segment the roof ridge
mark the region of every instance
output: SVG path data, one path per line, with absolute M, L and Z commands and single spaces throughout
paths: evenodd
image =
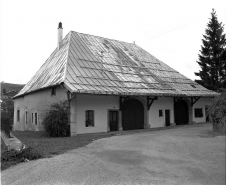
M 71 35 L 72 35 L 71 31 L 67 34 L 71 34 L 69 36 L 69 41 L 68 45 L 69 43 L 68 49 L 67 58 L 65 66 L 63 79 L 62 81 L 61 84 L 62 82 L 65 83 L 66 77 L 68 66 L 69 54 L 71 42 Z
M 131 43 L 127 42 L 114 39 L 112 39 L 108 38 L 95 35 L 83 33 L 75 31 L 74 32 L 73 30 L 69 32 L 73 32 L 81 34 L 90 36 L 97 37 L 101 38 L 115 41 L 120 42 L 122 42 L 128 44 L 133 44 L 135 43 Z M 135 45 L 137 45 L 136 43 Z

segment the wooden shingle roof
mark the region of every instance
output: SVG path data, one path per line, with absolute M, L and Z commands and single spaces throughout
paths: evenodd
M 65 86 L 70 92 L 96 94 L 132 95 L 166 96 L 200 96 L 211 97 L 218 94 L 205 88 L 184 76 L 156 58 L 135 44 L 105 38 L 71 31 L 66 36 L 63 40 L 62 45 L 60 49 L 56 48 L 54 52 L 50 56 L 33 77 L 25 86 L 14 98 L 39 90 L 61 84 Z

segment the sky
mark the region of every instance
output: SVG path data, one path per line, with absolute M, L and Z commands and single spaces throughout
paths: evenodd
M 57 27 L 59 22 L 63 22 L 63 37 L 70 31 L 74 31 L 132 43 L 134 42 L 145 50 L 187 77 L 194 80 L 199 78 L 193 74 L 201 69 L 196 62 L 200 52 L 203 36 L 213 8 L 216 10 L 218 21 L 226 25 L 226 0 L 79 0 L 0 0 L 0 82 L 20 84 L 26 84 L 33 76 L 54 50 L 57 46 Z M 226 28 L 223 32 L 226 33 Z

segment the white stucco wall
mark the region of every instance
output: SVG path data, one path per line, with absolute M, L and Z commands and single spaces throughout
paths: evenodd
M 67 90 L 66 89 L 62 89 L 59 85 L 56 89 L 56 94 L 55 96 L 51 96 L 51 89 L 52 88 L 39 91 L 26 95 L 23 97 L 21 97 L 14 99 L 14 124 L 13 129 L 15 130 L 19 130 L 23 131 L 24 130 L 29 130 L 38 131 L 43 129 L 42 124 L 42 119 L 46 109 L 53 103 L 59 102 L 59 101 L 63 100 L 67 100 L 67 93 L 66 95 Z M 32 111 L 33 113 L 37 112 L 38 114 L 38 123 L 36 126 L 34 122 L 32 124 Z M 18 108 L 20 111 L 20 120 L 18 123 L 17 118 L 17 112 Z M 26 109 L 28 111 L 27 116 L 27 124 L 25 124 L 25 113 Z M 35 116 L 34 114 L 34 118 L 35 120 Z
M 200 98 L 193 106 L 193 120 L 195 123 L 199 123 L 207 121 L 206 120 L 206 116 L 205 107 L 206 105 L 210 105 L 210 104 L 212 100 L 212 98 Z M 196 108 L 202 108 L 203 113 L 203 117 L 199 118 L 195 118 L 195 113 L 194 109 Z
M 173 124 L 174 122 L 174 101 L 173 97 L 158 97 L 158 100 L 155 100 L 150 108 L 149 113 L 149 120 L 150 128 L 164 127 L 165 125 L 165 110 L 170 110 L 170 123 Z M 162 110 L 163 112 L 163 117 L 159 117 L 159 110 Z
M 107 132 L 108 126 L 108 110 L 118 110 L 119 108 L 119 96 L 115 96 L 97 95 L 93 95 L 77 94 L 76 97 L 76 102 L 77 106 L 76 113 L 76 118 L 77 134 L 88 133 Z M 94 127 L 86 127 L 85 124 L 85 111 L 87 110 L 94 110 Z
M 108 131 L 108 110 L 119 110 L 119 96 L 100 95 L 76 94 L 73 104 L 75 107 L 73 115 L 74 119 L 74 123 L 70 126 L 75 134 L 89 133 L 106 132 Z M 42 124 L 42 119 L 46 109 L 53 103 L 58 102 L 63 100 L 67 100 L 67 89 L 62 89 L 59 85 L 56 90 L 56 96 L 51 96 L 51 88 L 29 94 L 14 100 L 14 130 L 31 130 L 38 131 L 43 129 Z M 170 121 L 171 125 L 174 125 L 174 97 L 158 97 L 158 100 L 155 100 L 147 113 L 147 116 L 144 115 L 144 119 L 148 120 L 147 124 L 149 124 L 150 128 L 165 127 L 165 110 L 170 110 Z M 194 105 L 192 110 L 193 112 L 193 121 L 197 123 L 206 121 L 205 106 L 210 104 L 212 99 L 210 98 L 200 98 Z M 95 123 L 94 127 L 85 127 L 85 110 L 93 110 L 95 115 L 94 114 Z M 194 109 L 197 108 L 203 108 L 203 118 L 195 118 Z M 38 112 L 38 124 L 32 123 L 31 119 L 32 111 L 33 113 Z M 20 109 L 20 122 L 17 121 L 17 110 Z M 25 113 L 26 109 L 28 111 L 27 124 L 25 124 Z M 144 109 L 147 110 L 146 103 L 146 97 L 142 99 L 144 105 Z M 159 110 L 163 110 L 163 116 L 159 118 Z
M 174 101 L 173 97 L 159 97 L 158 100 L 155 100 L 152 105 L 149 111 L 149 120 L 150 128 L 164 127 L 165 125 L 165 110 L 170 110 L 170 121 L 171 125 L 174 125 Z M 212 100 L 212 98 L 201 98 L 193 105 L 192 112 L 193 110 L 192 120 L 193 122 L 198 123 L 205 122 L 206 120 L 205 106 L 210 104 Z M 195 118 L 195 114 L 194 109 L 196 108 L 202 108 L 203 112 L 203 117 L 201 118 Z M 163 117 L 159 117 L 159 110 L 163 110 Z M 190 98 L 188 98 L 189 100 L 190 102 Z

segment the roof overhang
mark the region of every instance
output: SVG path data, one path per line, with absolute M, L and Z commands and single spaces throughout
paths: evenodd
M 46 87 L 42 88 L 32 91 L 27 92 L 23 94 L 19 94 L 19 93 L 13 97 L 12 98 L 12 99 L 16 99 L 22 97 L 24 97 L 26 95 L 31 94 L 44 90 L 49 89 L 53 87 L 60 86 L 63 84 L 61 83 L 59 84 L 58 84 Z

